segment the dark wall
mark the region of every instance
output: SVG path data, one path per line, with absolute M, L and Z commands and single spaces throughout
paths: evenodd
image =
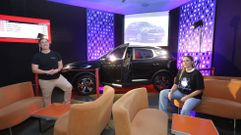
M 0 5 L 0 14 L 13 15 L 18 16 L 38 18 L 45 19 L 49 19 L 51 24 L 51 32 L 52 40 L 51 49 L 57 51 L 61 54 L 64 63 L 67 63 L 78 60 L 87 60 L 86 25 L 86 9 L 78 7 L 72 6 L 51 2 L 44 0 L 1 0 Z M 33 55 L 38 51 L 38 47 L 36 44 L 22 43 L 8 43 L 0 42 L 0 60 L 1 64 L 0 69 L 0 86 L 6 85 L 19 82 L 33 80 L 33 75 L 31 71 L 31 60 Z M 118 26 L 115 36 L 116 40 L 115 42 L 116 46 L 123 42 L 123 31 L 119 29 L 121 29 L 124 25 L 124 15 L 115 15 L 117 19 L 116 23 Z
M 124 16 L 122 15 L 115 15 L 115 21 L 114 19 L 115 23 L 115 34 L 114 32 L 115 36 L 114 34 L 115 40 L 115 47 L 124 43 Z
M 225 0 L 217 0 L 216 19 L 216 24 L 214 42 L 214 52 L 213 63 L 213 67 L 215 67 L 215 75 L 226 76 L 241 76 L 241 23 L 241 1 L 239 0 L 231 0 L 233 1 Z
M 171 54 L 176 58 L 177 58 L 178 46 L 178 38 L 179 22 L 179 18 L 180 8 L 178 8 L 171 10 L 169 13 L 169 27 L 168 42 L 168 48 Z

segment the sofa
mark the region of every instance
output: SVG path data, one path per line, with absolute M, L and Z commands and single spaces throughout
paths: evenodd
M 234 121 L 234 127 L 235 129 L 237 119 L 241 119 L 241 81 L 239 77 L 231 78 L 233 77 L 229 77 L 219 76 L 221 77 L 216 76 L 212 76 L 210 77 L 204 77 L 204 80 L 205 88 L 203 92 L 202 100 L 201 104 L 196 107 L 195 110 L 197 112 L 210 115 L 226 118 L 235 120 Z M 181 108 L 183 104 L 182 102 L 178 100 L 174 100 L 174 105 L 179 108 Z
M 19 83 L 6 86 L 0 88 L 0 130 L 9 128 L 11 133 L 11 127 L 12 127 L 19 124 L 30 117 L 31 117 L 32 114 L 38 110 L 43 107 L 44 103 L 43 102 L 43 98 L 34 96 L 33 85 L 32 87 L 32 82 L 21 82 L 23 83 Z
M 149 108 L 148 97 L 146 88 L 138 88 L 130 91 L 129 91 L 119 98 L 114 104 L 112 108 L 113 119 L 114 121 L 115 135 L 167 135 L 168 133 L 168 118 L 167 114 L 162 111 L 155 108 Z
M 113 102 L 114 96 L 114 90 L 113 88 L 109 86 L 105 86 L 104 89 L 104 93 L 97 99 L 95 101 L 87 102 L 80 104 L 75 104 L 71 106 L 70 111 L 59 118 L 57 120 L 55 123 L 54 130 L 54 135 L 100 135 L 101 133 L 107 125 L 110 120 L 111 116 L 111 110 Z

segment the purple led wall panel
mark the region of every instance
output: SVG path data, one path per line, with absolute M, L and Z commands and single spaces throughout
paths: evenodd
M 180 14 L 179 28 L 178 47 L 178 58 L 177 65 L 180 70 L 181 66 L 181 60 L 182 56 L 189 55 L 193 56 L 195 61 L 198 65 L 197 69 L 210 69 L 212 65 L 213 40 L 214 34 L 215 11 L 216 5 L 216 0 L 196 0 L 188 3 L 181 7 Z M 191 28 L 194 23 L 200 21 L 198 20 L 202 20 L 203 24 L 199 25 L 195 28 Z M 210 70 L 201 70 L 202 74 L 205 75 L 210 75 Z
M 99 58 L 114 48 L 114 14 L 106 12 L 91 9 L 87 9 L 87 59 L 88 61 L 97 59 Z

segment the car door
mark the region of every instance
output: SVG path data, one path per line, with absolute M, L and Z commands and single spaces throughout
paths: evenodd
M 123 62 L 122 67 L 121 75 L 123 76 L 121 76 L 122 80 L 121 82 L 124 86 L 124 84 L 128 85 L 131 81 L 131 65 L 133 64 L 131 64 L 133 56 L 132 53 L 132 48 L 128 47 L 125 53 Z
M 109 83 L 115 83 L 120 84 L 122 80 L 122 67 L 124 58 L 127 48 L 127 46 L 121 46 L 115 49 L 107 55 L 104 61 L 102 61 L 102 71 L 101 69 L 102 82 Z
M 131 68 L 132 72 L 131 74 L 132 82 L 144 82 L 149 81 L 153 72 L 153 64 L 155 61 L 154 59 L 153 61 L 154 53 L 151 49 L 145 48 L 134 48 L 133 51 L 133 59 L 131 64 Z

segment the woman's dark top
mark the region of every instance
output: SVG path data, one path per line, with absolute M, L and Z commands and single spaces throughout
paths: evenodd
M 179 71 L 176 78 L 174 83 L 177 85 L 177 89 L 184 94 L 189 94 L 195 91 L 196 90 L 203 90 L 204 88 L 204 82 L 202 74 L 197 70 L 195 68 L 195 70 L 189 73 L 184 70 L 182 74 L 182 76 L 181 73 L 183 71 L 181 70 Z M 196 98 L 201 99 L 202 95 L 203 92 L 198 95 L 193 98 Z M 179 76 L 181 75 L 181 77 Z

